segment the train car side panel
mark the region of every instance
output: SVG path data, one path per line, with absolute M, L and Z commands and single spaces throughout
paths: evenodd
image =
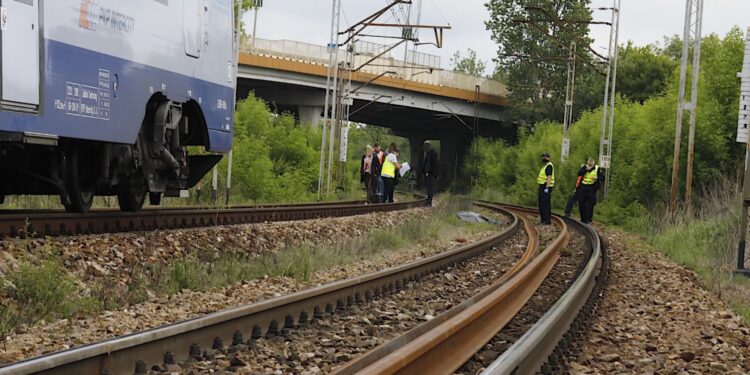
M 200 106 L 211 134 L 232 131 L 234 95 L 232 70 L 231 0 L 166 1 L 162 0 L 117 1 L 111 0 L 59 0 L 42 2 L 43 37 L 42 102 L 38 113 L 0 112 L 0 130 L 45 133 L 63 137 L 130 144 L 135 142 L 147 102 L 152 94 L 158 92 L 175 101 L 195 100 Z M 232 146 L 223 136 L 209 142 L 211 150 L 225 152 Z M 190 43 L 199 48 L 198 57 L 189 55 L 186 46 Z M 179 22 L 193 13 L 195 20 Z M 197 34 L 192 28 L 197 24 L 202 26 Z M 192 35 L 194 39 L 188 43 L 186 38 Z

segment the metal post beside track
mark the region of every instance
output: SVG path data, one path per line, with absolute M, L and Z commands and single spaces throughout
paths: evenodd
M 740 228 L 740 238 L 738 246 L 738 256 L 736 273 L 741 275 L 750 276 L 750 269 L 746 268 L 745 263 L 745 254 L 748 231 L 748 216 L 750 204 L 750 142 L 748 142 L 748 133 L 750 130 L 750 27 L 748 27 L 746 40 L 745 55 L 742 72 L 738 73 L 738 77 L 741 78 L 740 108 L 739 109 L 737 141 L 746 144 L 746 154 L 744 180 L 743 189 Z

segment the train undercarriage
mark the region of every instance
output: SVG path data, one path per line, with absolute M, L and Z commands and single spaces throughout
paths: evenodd
M 147 196 L 152 205 L 159 205 L 163 195 L 174 196 L 194 185 L 221 159 L 221 155 L 206 154 L 188 155 L 188 146 L 200 146 L 209 147 L 207 129 L 200 107 L 196 102 L 179 103 L 171 101 L 161 95 L 155 95 L 148 103 L 137 140 L 132 145 L 53 137 L 30 133 L 0 132 L 0 204 L 7 195 L 59 195 L 65 210 L 71 212 L 87 212 L 91 207 L 95 196 L 116 196 L 121 210 L 127 212 L 136 212 L 142 208 Z

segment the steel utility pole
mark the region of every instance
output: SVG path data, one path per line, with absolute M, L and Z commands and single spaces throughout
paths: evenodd
M 376 22 L 380 17 L 397 5 L 412 5 L 412 0 L 388 0 L 388 5 L 349 27 L 343 31 L 339 31 L 341 11 L 341 0 L 333 0 L 331 28 L 331 41 L 329 45 L 329 59 L 325 105 L 325 115 L 321 148 L 321 154 L 318 187 L 318 194 L 321 196 L 326 184 L 326 191 L 331 192 L 332 175 L 334 166 L 334 156 L 336 135 L 342 120 L 348 124 L 349 108 L 352 100 L 350 96 L 352 75 L 374 62 L 398 46 L 408 41 L 418 42 L 413 36 L 414 32 L 396 38 L 400 41 L 375 54 L 372 58 L 361 64 L 354 60 L 354 47 L 356 42 L 365 37 L 388 38 L 394 38 L 394 35 L 372 35 L 362 33 L 368 28 L 385 28 L 412 29 L 426 28 L 433 29 L 436 40 L 435 44 L 438 48 L 442 48 L 443 30 L 452 28 L 448 26 L 441 26 L 412 24 L 406 20 L 405 24 Z M 338 55 L 340 47 L 346 47 L 347 58 L 340 62 Z M 386 72 L 365 83 L 366 85 L 391 72 Z M 349 75 L 347 80 L 344 74 Z M 328 149 L 326 156 L 326 145 Z M 371 103 L 378 100 L 374 99 Z
M 605 170 L 604 193 L 605 200 L 609 192 L 611 168 L 612 144 L 616 93 L 617 67 L 619 52 L 618 42 L 619 36 L 620 12 L 621 0 L 613 0 L 612 17 L 608 55 L 608 62 L 607 79 L 605 86 L 602 125 L 602 134 L 600 142 L 599 159 L 599 165 Z
M 330 104 L 334 97 L 335 99 L 336 79 L 333 75 L 338 73 L 338 69 L 333 67 L 338 66 L 338 52 L 339 48 L 338 44 L 341 9 L 341 0 L 332 0 L 332 10 L 330 36 L 328 48 L 329 50 L 329 60 L 327 70 L 326 95 L 324 109 L 324 118 L 322 126 L 322 131 L 318 186 L 318 196 L 322 196 L 323 190 L 324 180 L 326 180 L 326 161 L 327 129 L 331 126 L 332 118 L 332 114 L 330 110 Z M 330 87 L 333 81 L 334 87 Z
M 703 0 L 686 0 L 685 23 L 684 27 L 679 90 L 676 122 L 674 154 L 670 200 L 670 214 L 676 211 L 679 182 L 679 166 L 681 149 L 682 125 L 685 110 L 690 111 L 690 120 L 686 193 L 686 204 L 689 213 L 691 206 L 690 200 L 691 196 L 695 125 L 700 64 L 701 41 L 703 10 Z M 691 37 L 694 43 L 693 54 L 691 101 L 686 103 L 685 97 L 689 51 Z
M 566 89 L 565 108 L 563 130 L 563 135 L 561 151 L 561 162 L 565 160 L 569 155 L 570 149 L 570 142 L 569 129 L 572 123 L 574 94 L 575 87 L 576 65 L 576 42 L 572 40 L 570 47 L 570 52 L 568 60 L 567 82 Z
M 745 267 L 745 256 L 746 244 L 748 233 L 748 210 L 750 206 L 750 143 L 748 139 L 748 134 L 750 130 L 750 27 L 748 27 L 746 39 L 743 69 L 738 75 L 741 80 L 741 86 L 737 142 L 747 144 L 746 153 L 743 192 L 740 222 L 740 239 L 738 247 L 737 273 L 750 277 L 750 269 Z
M 235 23 L 235 32 L 234 37 L 235 55 L 234 68 L 235 70 L 233 80 L 235 91 L 234 109 L 236 110 L 236 91 L 238 82 L 239 66 L 240 45 L 241 39 L 241 20 L 244 14 L 242 6 L 242 1 L 237 1 L 237 5 L 236 9 L 237 15 Z M 228 157 L 228 166 L 226 184 L 225 205 L 229 206 L 231 191 L 232 178 L 233 160 L 233 151 L 231 148 Z M 252 36 L 254 45 L 256 35 L 257 19 L 258 8 L 262 5 L 262 0 L 255 0 L 254 9 L 255 7 L 255 17 L 253 27 L 253 32 Z

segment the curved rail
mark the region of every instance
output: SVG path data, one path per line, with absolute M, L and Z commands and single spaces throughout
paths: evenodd
M 28 360 L 0 368 L 0 375 L 37 373 L 48 374 L 97 374 L 144 373 L 154 364 L 173 363 L 174 359 L 189 359 L 201 354 L 203 348 L 222 346 L 222 342 L 242 343 L 245 337 L 257 338 L 298 324 L 359 302 L 371 300 L 374 296 L 401 288 L 406 281 L 418 280 L 428 274 L 496 247 L 519 231 L 519 218 L 508 210 L 494 208 L 512 219 L 509 227 L 500 233 L 472 244 L 396 267 L 362 276 L 327 284 L 285 296 L 279 297 L 127 336 L 112 339 Z
M 351 216 L 369 213 L 393 211 L 421 207 L 426 201 L 423 197 L 408 201 L 386 204 L 364 204 L 360 201 L 336 202 L 329 202 L 318 204 L 302 204 L 255 206 L 247 206 L 228 208 L 179 208 L 149 209 L 136 213 L 124 213 L 114 210 L 95 210 L 85 214 L 74 214 L 53 210 L 44 210 L 37 212 L 0 214 L 0 236 L 24 236 L 28 235 L 51 236 L 87 234 L 202 227 L 280 221 L 289 221 L 333 217 Z
M 568 223 L 575 228 L 589 239 L 592 250 L 590 257 L 576 280 L 564 294 L 540 320 L 484 371 L 481 375 L 524 374 L 536 373 L 541 370 L 547 359 L 579 316 L 581 311 L 588 304 L 590 309 L 599 293 L 592 293 L 606 275 L 605 253 L 600 236 L 591 227 L 576 221 L 568 219 Z
M 529 262 L 514 268 L 513 274 L 507 275 L 498 280 L 478 294 L 442 314 L 438 317 L 375 349 L 349 363 L 337 371 L 336 375 L 353 374 L 450 374 L 459 368 L 504 327 L 522 308 L 542 283 L 558 260 L 561 251 L 568 243 L 567 224 L 560 218 L 556 216 L 552 219 L 560 229 L 560 234 L 544 251 Z M 528 213 L 527 209 L 513 207 L 513 211 Z

